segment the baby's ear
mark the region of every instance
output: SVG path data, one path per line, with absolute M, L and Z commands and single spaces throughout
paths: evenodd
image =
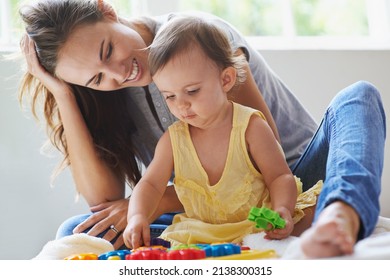
M 110 19 L 113 20 L 117 21 L 118 19 L 117 13 L 115 11 L 111 4 L 107 3 L 107 2 L 102 0 L 98 0 L 98 7 L 101 12 L 102 12 L 105 17 Z
M 222 85 L 225 92 L 227 92 L 231 90 L 234 86 L 236 83 L 237 76 L 237 72 L 235 68 L 233 67 L 228 67 L 224 69 L 221 74 Z

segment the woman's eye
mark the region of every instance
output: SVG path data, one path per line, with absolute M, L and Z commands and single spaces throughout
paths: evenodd
M 112 43 L 109 43 L 106 57 L 107 61 L 111 56 L 113 51 L 113 47 Z
M 96 79 L 95 84 L 97 86 L 99 86 L 101 82 L 102 78 L 102 73 L 99 73 Z

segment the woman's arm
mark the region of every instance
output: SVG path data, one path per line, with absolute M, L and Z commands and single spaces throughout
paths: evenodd
M 245 82 L 235 87 L 230 91 L 228 96 L 230 100 L 231 100 L 246 106 L 251 107 L 260 111 L 263 113 L 276 138 L 280 144 L 280 139 L 278 131 L 275 122 L 267 105 L 261 93 L 256 84 L 248 63 L 246 63 L 245 69 L 247 76 Z M 235 54 L 238 56 L 244 54 L 242 50 L 238 49 Z

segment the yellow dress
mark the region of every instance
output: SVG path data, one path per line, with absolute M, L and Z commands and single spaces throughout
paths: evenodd
M 207 174 L 203 168 L 197 154 L 189 133 L 188 124 L 179 121 L 170 126 L 169 130 L 173 152 L 175 173 L 174 186 L 178 196 L 184 207 L 184 213 L 175 215 L 172 224 L 164 231 L 160 237 L 171 242 L 173 246 L 183 244 L 228 242 L 235 243 L 241 242 L 243 237 L 248 234 L 262 231 L 255 227 L 254 223 L 247 220 L 251 207 L 271 207 L 269 192 L 265 185 L 262 174 L 257 171 L 250 160 L 246 146 L 245 132 L 252 114 L 256 114 L 264 118 L 262 113 L 253 109 L 233 103 L 233 122 L 228 152 L 224 170 L 219 182 L 211 186 L 209 183 Z M 293 219 L 296 224 L 304 215 L 302 209 L 315 205 L 317 196 L 320 192 L 322 185 L 321 181 L 303 194 L 301 181 L 296 177 L 298 193 L 297 205 Z

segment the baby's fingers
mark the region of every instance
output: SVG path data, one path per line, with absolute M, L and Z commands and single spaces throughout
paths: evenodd
M 131 237 L 131 248 L 135 249 L 139 247 L 141 247 L 142 243 L 141 245 L 141 234 L 138 232 L 134 232 Z
M 143 234 L 143 242 L 144 246 L 150 246 L 150 230 L 149 226 L 145 226 L 143 229 L 142 236 Z

